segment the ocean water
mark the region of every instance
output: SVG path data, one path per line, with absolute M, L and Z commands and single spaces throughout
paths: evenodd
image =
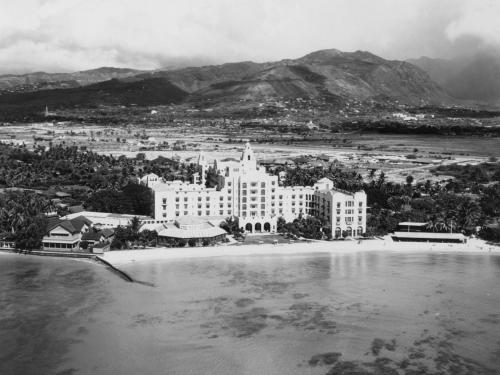
M 334 255 L 246 256 L 132 264 L 123 268 L 135 278 L 153 284 L 127 283 L 101 265 L 75 260 L 0 254 L 0 374 L 274 374 L 500 374 L 500 256 L 427 253 L 366 252 Z

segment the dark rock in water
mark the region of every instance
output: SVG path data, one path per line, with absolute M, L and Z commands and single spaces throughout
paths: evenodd
M 306 297 L 310 295 L 306 293 L 294 293 L 293 296 L 294 299 L 301 299 Z
M 237 337 L 248 337 L 259 332 L 266 327 L 266 320 L 268 316 L 266 309 L 262 308 L 254 308 L 249 311 L 237 314 L 230 317 L 229 322 L 231 328 L 235 330 Z
M 342 354 L 337 352 L 332 352 L 328 353 L 320 354 L 312 356 L 308 363 L 309 363 L 310 366 L 325 365 L 330 365 L 334 364 L 338 361 Z
M 380 355 L 380 351 L 384 348 L 389 351 L 394 351 L 396 346 L 396 342 L 395 339 L 390 340 L 392 341 L 387 342 L 384 340 L 379 338 L 375 338 L 372 343 L 371 348 L 372 354 L 376 356 Z
M 373 355 L 378 356 L 382 348 L 384 348 L 385 342 L 385 341 L 379 338 L 375 338 L 372 342 L 371 346 L 371 350 L 373 354 Z
M 343 361 L 337 363 L 334 367 L 329 370 L 326 375 L 371 375 L 371 373 L 363 369 L 358 363 L 349 361 Z
M 254 303 L 255 303 L 255 301 L 249 298 L 242 298 L 235 301 L 235 305 L 238 307 L 243 308 L 248 306 Z
M 384 347 L 386 347 L 384 348 L 390 351 L 394 351 L 396 346 L 396 342 L 395 339 L 393 339 L 389 342 L 386 342 Z

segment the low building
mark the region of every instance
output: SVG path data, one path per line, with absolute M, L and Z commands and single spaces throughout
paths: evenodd
M 120 214 L 101 212 L 83 211 L 68 215 L 62 218 L 70 220 L 76 217 L 84 217 L 91 222 L 92 226 L 98 229 L 111 228 L 115 228 L 119 226 L 125 226 L 129 225 L 134 217 L 137 217 L 141 223 L 154 222 L 154 219 L 148 216 L 125 214 Z
M 227 233 L 225 230 L 215 225 L 211 222 L 196 217 L 187 216 L 177 219 L 176 222 L 164 224 L 164 229 L 158 233 L 158 246 L 177 246 L 189 243 L 197 246 L 215 243 L 225 241 Z
M 462 233 L 432 232 L 427 230 L 427 223 L 417 222 L 400 222 L 398 225 L 396 230 L 392 236 L 393 241 L 398 242 L 429 242 L 452 243 L 466 243 L 466 238 Z
M 42 240 L 42 249 L 48 251 L 80 251 L 80 245 L 83 234 L 89 231 L 92 223 L 84 217 L 77 217 L 72 219 L 58 220 L 49 225 L 47 233 Z

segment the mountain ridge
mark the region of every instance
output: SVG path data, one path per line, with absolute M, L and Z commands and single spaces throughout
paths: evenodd
M 356 102 L 374 101 L 385 104 L 432 105 L 450 104 L 454 101 L 429 76 L 425 71 L 407 62 L 395 60 L 387 60 L 366 51 L 344 52 L 334 49 L 313 51 L 297 59 L 284 59 L 279 61 L 259 63 L 247 61 L 168 70 L 147 71 L 121 70 L 108 71 L 115 68 L 104 67 L 84 72 L 84 76 L 101 77 L 105 74 L 116 74 L 114 85 L 108 86 L 101 84 L 107 80 L 80 87 L 60 88 L 56 94 L 50 93 L 52 106 L 58 106 L 58 99 L 63 106 L 72 103 L 76 104 L 78 98 L 84 98 L 85 103 L 95 104 L 96 100 L 87 100 L 86 92 L 98 92 L 104 103 L 117 103 L 124 104 L 137 102 L 146 103 L 142 98 L 120 93 L 119 89 L 128 90 L 131 86 L 133 93 L 140 95 L 141 90 L 145 90 L 155 103 L 188 102 L 203 104 L 300 98 L 320 100 L 343 106 Z M 7 103 L 11 105 L 43 100 L 43 95 L 49 95 L 50 89 L 40 94 L 36 92 L 0 95 L 0 103 Z M 159 93 L 164 91 L 168 94 L 163 99 Z M 65 96 L 75 96 L 75 100 Z M 113 100 L 113 95 L 117 96 L 118 100 Z

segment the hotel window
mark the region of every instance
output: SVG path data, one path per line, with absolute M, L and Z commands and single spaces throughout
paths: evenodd
M 303 199 L 303 195 L 301 195 L 303 194 L 299 195 L 299 199 Z
M 336 210 L 337 215 L 340 215 L 341 214 L 341 210 L 339 209 Z
M 188 205 L 186 204 L 184 204 L 184 208 L 187 209 L 188 207 Z
M 242 186 L 242 188 L 245 188 L 243 189 L 247 188 L 247 183 L 243 183 Z
M 162 206 L 163 210 L 166 210 L 167 206 L 165 204 Z
M 201 216 L 202 215 L 202 211 L 198 211 L 198 216 Z
M 341 203 L 339 202 L 337 202 L 337 208 L 340 208 L 341 207 Z
M 208 195 L 206 198 L 206 201 L 209 201 L 210 199 L 210 197 Z
M 200 204 L 198 204 L 198 208 L 202 208 L 202 205 Z
M 251 201 L 256 201 L 257 199 L 257 197 L 251 197 Z
M 179 204 L 176 204 L 176 209 L 179 209 Z
M 295 208 L 292 208 L 291 212 L 294 213 L 295 213 Z
M 257 206 L 256 204 L 252 204 L 251 203 L 250 208 L 254 209 L 258 207 Z
M 232 204 L 230 203 L 228 203 L 228 208 L 231 208 L 232 206 Z
M 292 201 L 292 206 L 295 206 L 295 201 Z
M 247 198 L 245 197 L 243 197 L 242 200 L 243 203 L 246 203 L 247 202 Z
M 231 194 L 232 192 L 232 190 L 230 189 L 228 189 L 228 194 Z
M 243 204 L 242 207 L 243 210 L 246 210 L 247 209 L 247 205 L 245 204 Z
M 360 216 L 358 216 L 358 222 L 362 222 L 362 217 Z
M 230 201 L 231 200 L 231 196 L 227 196 L 227 200 Z
M 210 204 L 207 203 L 206 206 L 206 208 L 210 208 Z
M 163 204 L 166 204 L 167 203 L 167 199 L 165 198 L 163 198 Z
M 177 210 L 175 214 L 177 216 L 179 216 L 180 214 Z
M 202 197 L 200 195 L 198 198 L 198 201 L 201 201 L 202 199 Z
M 222 196 L 220 196 L 220 201 L 223 201 L 224 197 Z
M 256 216 L 257 214 L 257 212 L 255 211 L 251 211 L 250 215 L 251 213 L 251 216 Z
M 275 200 L 275 195 L 272 195 L 271 198 L 271 200 Z
M 275 186 L 275 181 L 274 180 L 271 182 L 273 186 L 274 184 Z
M 246 196 L 247 195 L 247 191 L 245 190 L 243 190 L 242 193 L 243 196 Z
M 283 206 L 283 202 L 280 201 L 279 204 L 280 207 Z
M 337 217 L 336 219 L 336 223 L 339 224 L 340 222 L 340 217 Z
M 261 204 L 261 209 L 265 209 L 265 204 Z
M 300 200 L 299 205 L 302 206 L 303 204 L 302 200 L 301 202 Z
M 257 190 L 251 190 L 251 192 L 249 193 L 253 194 L 257 194 Z
M 166 218 L 166 213 L 163 213 L 162 217 L 163 215 L 163 218 Z
M 265 211 L 261 211 L 261 216 L 265 216 Z
M 271 206 L 274 207 L 275 206 L 275 202 L 271 202 Z
M 208 209 L 206 212 L 206 216 L 209 216 L 210 215 L 210 211 Z
M 251 185 L 252 187 L 256 187 L 257 186 L 257 182 L 252 182 Z
M 272 191 L 270 192 L 275 193 L 275 189 L 274 188 L 270 190 Z
M 231 182 L 228 182 L 228 183 L 229 188 L 232 184 Z
M 359 202 L 359 207 L 362 207 L 363 206 L 363 202 Z
M 220 215 L 223 215 L 224 211 L 222 210 L 219 211 Z
M 279 209 L 279 213 L 282 214 L 283 213 L 283 209 Z
M 179 202 L 179 197 L 176 197 L 175 201 L 178 202 Z
M 261 188 L 265 188 L 265 182 L 261 182 Z
M 227 213 L 229 216 L 231 214 L 231 210 L 228 210 Z
M 188 200 L 188 198 L 186 197 L 184 197 L 184 201 L 187 202 Z
M 271 212 L 273 214 L 275 214 L 275 209 L 272 209 Z
M 362 214 L 362 209 L 359 209 L 358 212 L 360 214 Z
M 222 202 L 219 206 L 221 208 L 225 207 L 224 206 Z
M 261 189 L 261 195 L 265 195 L 265 190 L 263 189 Z
M 261 202 L 265 202 L 265 198 L 263 195 L 261 198 Z
M 295 195 L 292 195 L 292 199 L 295 199 Z
M 188 215 L 188 211 L 184 211 L 184 214 L 185 216 Z
M 279 199 L 282 200 L 283 199 L 283 195 L 279 195 Z

